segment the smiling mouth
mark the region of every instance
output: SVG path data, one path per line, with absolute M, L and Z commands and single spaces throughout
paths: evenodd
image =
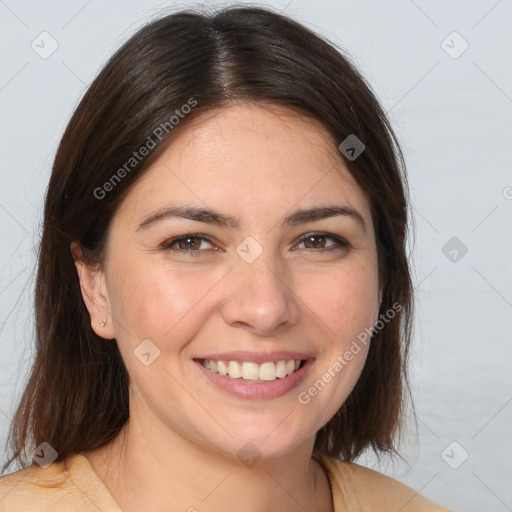
M 306 361 L 298 359 L 282 360 L 275 362 L 265 362 L 260 364 L 253 362 L 243 361 L 245 362 L 199 359 L 199 361 L 205 369 L 233 380 L 244 381 L 256 383 L 262 383 L 275 381 L 277 379 L 283 379 L 287 377 L 303 367 Z

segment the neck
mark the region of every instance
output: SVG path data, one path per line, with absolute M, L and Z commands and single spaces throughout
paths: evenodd
M 208 446 L 205 441 L 202 447 L 167 429 L 164 434 L 159 428 L 145 428 L 137 419 L 132 417 L 119 436 L 107 447 L 85 454 L 93 467 L 123 511 L 156 510 L 198 512 L 206 509 L 212 512 L 231 510 L 243 510 L 247 512 L 269 512 L 302 510 L 327 512 L 333 510 L 331 490 L 328 480 L 320 465 L 311 457 L 314 439 L 298 447 L 293 453 L 271 458 L 264 457 L 253 465 L 219 452 Z

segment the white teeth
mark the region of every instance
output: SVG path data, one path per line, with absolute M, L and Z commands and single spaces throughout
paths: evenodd
M 269 363 L 264 363 L 260 365 L 259 370 L 259 379 L 262 380 L 267 381 L 271 381 L 276 379 L 276 367 L 274 363 L 272 362 L 267 362 Z
M 227 375 L 228 371 L 228 368 L 226 364 L 222 361 L 217 361 L 217 367 L 219 374 L 223 376 Z
M 249 362 L 243 362 L 242 367 L 242 378 L 246 380 L 257 380 L 259 377 L 259 366 L 257 363 Z
M 236 361 L 231 361 L 230 360 L 228 369 L 229 377 L 235 379 L 241 377 L 241 371 L 242 373 L 241 365 Z
M 211 371 L 230 378 L 254 381 L 273 381 L 277 378 L 284 378 L 298 370 L 301 362 L 301 359 L 295 360 L 280 360 L 276 362 L 267 362 L 260 364 L 253 362 L 223 361 L 221 360 L 203 360 L 202 365 Z
M 281 360 L 282 361 L 278 361 L 276 365 L 276 377 L 281 378 L 287 377 L 285 376 L 287 375 L 286 368 L 286 362 Z

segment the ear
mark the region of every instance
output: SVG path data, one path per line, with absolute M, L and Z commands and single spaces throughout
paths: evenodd
M 82 296 L 89 313 L 93 331 L 99 336 L 106 339 L 114 339 L 115 335 L 104 272 L 97 267 L 91 267 L 84 262 L 82 251 L 78 241 L 72 241 L 70 248 L 76 267 L 79 279 Z M 103 326 L 101 324 L 105 322 Z

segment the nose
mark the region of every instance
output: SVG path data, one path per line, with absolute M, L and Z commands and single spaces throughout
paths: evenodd
M 273 336 L 281 330 L 295 325 L 300 320 L 300 303 L 289 283 L 284 265 L 278 266 L 274 264 L 270 267 L 270 261 L 262 256 L 250 264 L 240 260 L 229 274 L 229 280 L 225 283 L 226 297 L 221 306 L 221 316 L 228 325 L 237 328 L 245 328 L 256 336 L 265 337 Z

